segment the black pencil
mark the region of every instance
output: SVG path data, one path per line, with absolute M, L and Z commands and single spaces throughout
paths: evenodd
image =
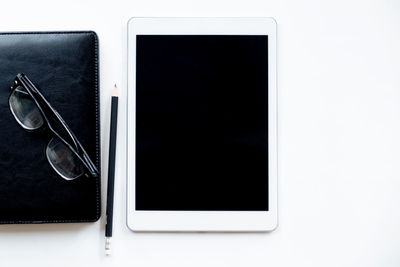
M 113 221 L 113 212 L 114 192 L 115 170 L 115 159 L 117 127 L 118 103 L 118 94 L 117 87 L 115 84 L 112 96 L 111 107 L 110 131 L 109 154 L 108 179 L 107 196 L 106 219 L 105 235 L 106 239 L 106 245 L 105 247 L 106 255 L 111 255 L 111 249 L 110 245 L 112 235 Z

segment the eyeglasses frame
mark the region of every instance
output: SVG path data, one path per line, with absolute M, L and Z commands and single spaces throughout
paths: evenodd
M 99 177 L 99 172 L 95 164 L 91 160 L 89 156 L 73 132 L 61 116 L 51 105 L 47 100 L 25 74 L 19 72 L 14 80 L 14 85 L 10 87 L 10 98 L 13 92 L 18 86 L 22 86 L 30 96 L 34 102 L 41 114 L 45 122 L 44 124 L 37 129 L 32 130 L 26 127 L 22 124 L 15 118 L 20 125 L 27 131 L 36 131 L 42 128 L 46 125 L 50 132 L 62 141 L 74 154 L 80 161 L 87 171 L 87 172 L 82 173 L 88 176 L 88 172 L 92 177 Z M 50 116 L 56 121 L 69 136 L 74 145 L 72 145 L 64 138 L 55 129 L 51 124 L 49 118 Z M 50 115 L 45 113 L 44 108 L 50 111 Z M 39 102 L 42 102 L 44 106 L 42 108 L 42 104 Z M 10 111 L 12 108 L 10 105 Z M 75 178 L 79 178 L 79 176 Z

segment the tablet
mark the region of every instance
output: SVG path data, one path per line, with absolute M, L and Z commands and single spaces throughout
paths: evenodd
M 276 76 L 276 21 L 271 18 L 132 18 L 128 23 L 128 54 L 127 153 L 127 223 L 129 228 L 135 231 L 269 231 L 277 227 L 277 99 Z

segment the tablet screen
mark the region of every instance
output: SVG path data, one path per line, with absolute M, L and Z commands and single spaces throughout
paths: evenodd
M 247 211 L 268 210 L 268 36 L 259 35 L 138 35 L 136 41 L 136 165 L 135 196 L 136 210 L 148 210 Z

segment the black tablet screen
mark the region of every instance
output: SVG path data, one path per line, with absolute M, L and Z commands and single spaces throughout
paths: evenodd
M 186 35 L 138 35 L 137 39 L 136 112 L 136 210 L 147 210 L 268 210 L 268 49 L 268 36 Z

